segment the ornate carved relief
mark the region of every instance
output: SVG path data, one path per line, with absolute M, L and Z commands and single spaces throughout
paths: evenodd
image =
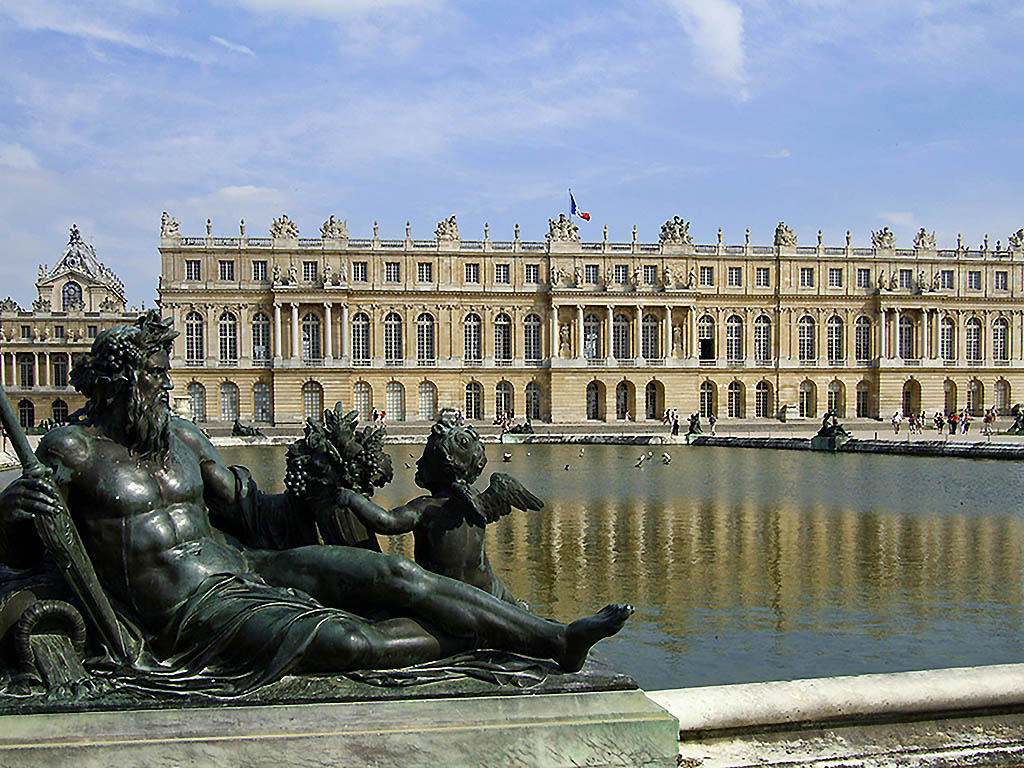
M 0 301 L 0 312 L 19 312 L 23 311 L 22 309 L 13 298 L 7 296 L 6 300 Z
M 549 242 L 579 242 L 578 226 L 566 217 L 562 212 L 557 220 L 549 219 L 549 231 L 547 238 Z
M 289 219 L 285 213 L 279 218 L 273 219 L 271 224 L 270 233 L 272 238 L 281 239 L 297 239 L 299 234 L 299 229 L 296 223 Z
M 660 241 L 662 244 L 685 245 L 692 245 L 693 241 L 689 231 L 690 223 L 682 219 L 678 216 L 674 216 L 672 219 L 668 220 L 662 225 L 660 235 Z

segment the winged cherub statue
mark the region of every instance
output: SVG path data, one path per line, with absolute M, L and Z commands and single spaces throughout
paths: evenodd
M 517 600 L 494 572 L 485 551 L 485 526 L 510 513 L 512 509 L 539 510 L 544 504 L 516 479 L 504 473 L 492 473 L 488 488 L 480 493 L 471 486 L 480 475 L 486 463 L 484 449 L 477 433 L 471 426 L 457 426 L 454 412 L 446 409 L 432 428 L 422 456 L 417 463 L 416 484 L 430 492 L 394 509 L 383 509 L 358 492 L 340 490 L 337 497 L 338 504 L 351 510 L 368 529 L 380 534 L 398 534 L 413 531 L 415 559 L 420 566 L 432 572 L 468 583 L 505 601 L 526 607 L 522 601 Z

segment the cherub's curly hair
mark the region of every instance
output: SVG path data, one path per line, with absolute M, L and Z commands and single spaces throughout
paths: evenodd
M 454 414 L 446 409 L 432 428 L 422 455 L 417 464 L 417 471 L 414 479 L 417 485 L 431 491 L 443 491 L 457 481 L 469 485 L 479 477 L 487 462 L 485 451 L 478 434 L 472 426 L 459 426 L 455 423 Z
M 158 312 L 154 309 L 139 317 L 133 324 L 116 326 L 105 330 L 96 337 L 89 352 L 75 355 L 70 378 L 72 385 L 90 400 L 84 411 L 86 415 L 92 412 L 95 408 L 119 395 L 126 385 L 134 385 L 136 375 L 150 355 L 159 351 L 170 351 L 172 341 L 178 334 L 171 326 L 171 319 L 162 320 Z

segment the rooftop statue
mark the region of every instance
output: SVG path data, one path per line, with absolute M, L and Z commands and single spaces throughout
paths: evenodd
M 937 246 L 934 232 L 928 233 L 922 226 L 913 241 L 915 249 L 922 250 L 935 250 Z
M 1024 228 L 1019 229 L 1008 238 L 1008 247 L 1013 250 L 1024 250 Z
M 672 219 L 668 220 L 662 225 L 660 235 L 660 243 L 665 244 L 690 245 L 693 243 L 689 230 L 690 222 L 684 220 L 675 215 Z
M 193 423 L 170 415 L 169 351 L 177 332 L 153 310 L 133 323 L 108 329 L 97 335 L 90 352 L 77 356 L 70 380 L 88 400 L 71 425 L 46 432 L 36 452 L 41 468 L 26 449 L 26 473 L 0 493 L 0 561 L 15 569 L 35 568 L 48 556 L 56 560 L 73 589 L 77 611 L 87 616 L 91 646 L 74 630 L 65 665 L 81 665 L 92 676 L 153 691 L 209 691 L 229 696 L 249 691 L 286 675 L 399 668 L 474 649 L 502 650 L 555 661 L 564 671 L 580 670 L 593 644 L 619 630 L 633 610 L 629 605 L 612 605 L 567 625 L 545 619 L 460 580 L 441 576 L 406 559 L 364 547 L 320 544 L 314 489 L 325 490 L 367 522 L 382 514 L 367 503 L 359 487 L 344 487 L 344 475 L 324 474 L 320 465 L 307 462 L 308 481 L 275 496 L 260 491 L 246 468 L 226 466 L 215 448 Z M 415 510 L 462 509 L 466 525 L 474 525 L 466 507 L 488 505 L 432 469 L 423 476 L 433 492 L 385 514 L 392 523 Z M 451 564 L 462 552 L 426 552 L 432 563 Z M 8 402 L 2 397 L 5 428 L 18 429 Z M 533 504 L 529 497 L 512 495 L 511 504 Z M 469 436 L 452 433 L 460 451 Z
M 294 239 L 299 237 L 299 230 L 298 225 L 287 216 L 287 214 L 283 214 L 280 218 L 273 219 L 271 224 L 270 233 L 272 238 L 283 239 Z
M 456 216 L 454 215 L 440 221 L 435 230 L 435 236 L 437 240 L 442 240 L 459 241 L 460 237 L 456 220 Z
M 549 219 L 549 232 L 546 238 L 551 242 L 579 242 L 579 229 L 577 225 L 567 218 L 565 214 L 561 212 L 558 219 Z
M 326 239 L 345 239 L 348 237 L 347 224 L 347 219 L 340 221 L 336 220 L 333 214 L 321 225 L 321 236 Z
M 180 230 L 178 221 L 172 217 L 164 210 L 161 217 L 161 238 L 171 238 L 180 236 Z
M 880 230 L 872 232 L 872 246 L 877 249 L 886 249 L 891 250 L 895 248 L 895 237 L 893 232 L 886 226 Z
M 780 221 L 775 231 L 774 244 L 777 247 L 797 247 L 797 236 L 784 222 Z

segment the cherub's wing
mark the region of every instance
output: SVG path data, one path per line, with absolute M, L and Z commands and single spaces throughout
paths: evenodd
M 540 510 L 543 506 L 543 501 L 530 492 L 517 480 L 509 475 L 502 473 L 493 473 L 490 478 L 490 484 L 486 490 L 476 495 L 475 502 L 475 510 L 485 523 L 491 523 L 510 513 L 513 508 L 524 510 Z

